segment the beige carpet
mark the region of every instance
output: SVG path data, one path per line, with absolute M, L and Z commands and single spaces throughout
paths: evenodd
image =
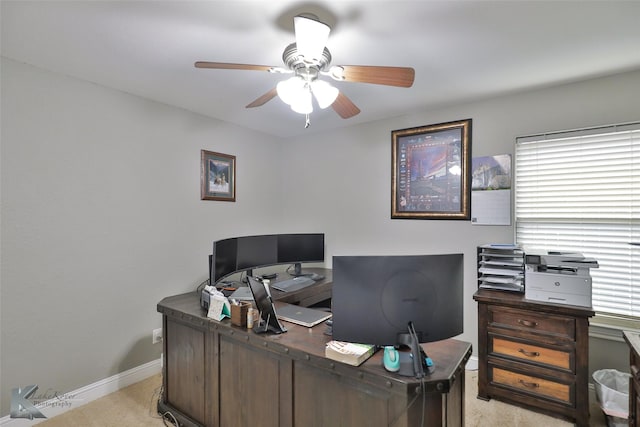
M 52 418 L 37 425 L 44 427 L 155 427 L 165 425 L 156 411 L 156 404 L 159 394 L 161 383 L 161 376 L 159 374 L 134 384 L 96 400 Z
M 155 427 L 165 425 L 155 410 L 161 383 L 160 374 L 147 379 L 43 422 L 38 426 L 47 427 Z M 494 400 L 487 402 L 477 399 L 477 371 L 467 371 L 465 396 L 466 426 L 478 427 L 567 427 L 573 424 Z M 596 403 L 591 404 L 591 427 L 605 427 L 606 423 L 603 414 Z

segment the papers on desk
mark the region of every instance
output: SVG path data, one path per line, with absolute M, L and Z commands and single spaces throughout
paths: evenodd
M 226 317 L 231 317 L 230 305 L 228 300 L 220 291 L 215 290 L 210 294 L 209 309 L 208 307 L 207 317 L 216 320 L 220 321 Z

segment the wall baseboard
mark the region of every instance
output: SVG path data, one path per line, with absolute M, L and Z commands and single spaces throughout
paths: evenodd
M 471 356 L 467 362 L 465 366 L 465 370 L 471 371 L 475 371 L 478 370 L 479 362 L 479 360 L 477 356 Z
M 79 407 L 83 405 L 117 391 L 123 388 L 141 381 L 161 372 L 162 358 L 147 363 L 80 388 L 35 405 L 48 419 Z M 37 419 L 31 420 L 23 418 L 12 418 L 8 415 L 0 418 L 0 426 L 23 427 L 34 425 L 47 420 L 45 419 Z

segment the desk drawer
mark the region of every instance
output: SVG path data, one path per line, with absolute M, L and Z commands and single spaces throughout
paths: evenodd
M 532 344 L 518 342 L 491 335 L 489 337 L 490 341 L 489 346 L 493 355 L 510 357 L 522 361 L 545 365 L 563 369 L 574 372 L 572 352 L 552 349 Z
M 542 397 L 571 406 L 574 406 L 572 387 L 569 385 L 533 376 L 510 371 L 496 367 L 491 367 L 490 377 L 493 385 L 503 386 L 516 391 L 529 393 L 538 397 Z
M 488 306 L 489 322 L 490 325 L 498 327 L 505 327 L 530 332 L 542 333 L 556 336 L 565 337 L 573 341 L 575 338 L 575 319 L 571 317 L 552 315 L 545 313 L 539 313 L 531 311 L 492 306 Z

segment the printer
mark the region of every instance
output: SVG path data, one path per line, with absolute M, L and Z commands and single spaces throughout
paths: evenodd
M 525 298 L 545 302 L 590 307 L 592 303 L 592 280 L 590 274 L 590 268 L 599 268 L 596 260 L 592 258 L 585 258 L 581 253 L 551 251 L 544 253 L 525 253 Z

